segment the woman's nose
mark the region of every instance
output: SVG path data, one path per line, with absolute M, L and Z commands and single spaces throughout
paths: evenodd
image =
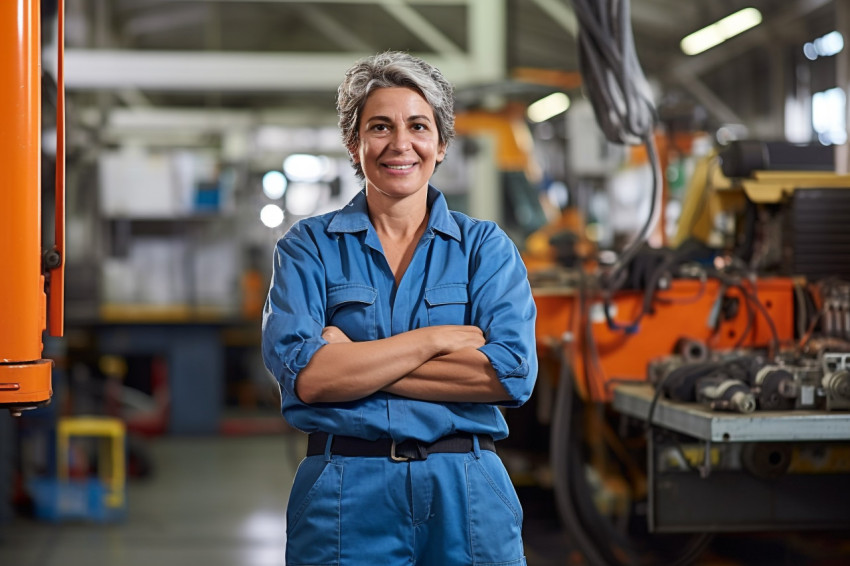
M 391 147 L 396 150 L 403 151 L 411 148 L 412 145 L 410 133 L 406 130 L 401 128 L 395 130 L 391 140 Z

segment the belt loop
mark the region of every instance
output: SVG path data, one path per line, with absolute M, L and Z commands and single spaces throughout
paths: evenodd
M 330 462 L 332 458 L 330 457 L 332 456 L 331 449 L 333 441 L 334 435 L 329 433 L 327 437 L 326 444 L 324 454 L 326 462 Z
M 479 438 L 477 434 L 473 434 L 472 436 L 473 444 L 473 451 L 476 458 L 476 459 L 480 459 L 481 457 L 481 451 L 480 447 Z

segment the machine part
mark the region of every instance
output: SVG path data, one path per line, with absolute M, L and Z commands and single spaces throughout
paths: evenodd
M 756 477 L 764 479 L 774 479 L 785 474 L 791 464 L 793 450 L 791 444 L 779 443 L 747 443 L 741 449 L 741 463 L 744 469 Z
M 822 310 L 823 328 L 823 333 L 827 336 L 846 340 L 850 338 L 850 285 L 841 285 L 831 286 L 825 293 Z
M 823 386 L 826 397 L 826 410 L 845 409 L 850 409 L 850 371 L 846 370 L 841 370 L 823 377 Z
M 764 366 L 756 375 L 754 382 L 754 389 L 757 393 L 758 407 L 763 410 L 790 410 L 794 408 L 796 399 L 799 394 L 799 388 L 793 373 L 784 367 L 772 366 Z
M 696 388 L 697 400 L 706 404 L 714 410 L 723 410 L 742 413 L 752 413 L 756 408 L 756 401 L 748 385 L 741 380 L 728 378 L 722 375 L 712 375 L 698 381 Z
M 677 343 L 674 350 L 681 356 L 684 362 L 691 363 L 708 361 L 709 348 L 705 342 L 698 340 L 686 338 L 682 338 Z
M 823 377 L 821 383 L 826 400 L 826 410 L 850 409 L 850 353 L 836 353 L 823 353 L 822 360 Z
M 696 386 L 698 380 L 713 374 L 721 368 L 721 364 L 714 362 L 702 362 L 704 363 L 686 364 L 673 370 L 667 375 L 659 386 L 663 394 L 668 398 L 676 401 L 685 402 L 696 402 Z
M 664 394 L 671 399 L 683 402 L 701 402 L 712 409 L 745 413 L 752 413 L 756 407 L 755 399 L 748 384 L 749 373 L 746 358 L 733 358 L 721 362 L 715 361 L 685 364 L 675 368 L 666 375 L 659 386 Z
M 818 144 L 803 145 L 777 141 L 741 140 L 732 141 L 720 154 L 721 166 L 724 175 L 728 177 L 749 177 L 755 170 L 792 171 L 802 170 L 815 171 L 832 171 L 834 167 L 834 158 L 828 147 Z
M 807 281 L 832 281 L 836 279 L 850 280 L 850 243 L 846 238 L 846 225 L 845 212 L 850 204 L 850 190 L 846 184 L 833 188 L 815 188 L 798 189 L 793 192 L 790 207 L 791 224 L 787 232 L 791 246 L 790 261 L 790 269 L 792 273 L 805 277 Z M 850 329 L 848 322 L 848 295 L 843 291 L 841 317 L 838 322 L 840 326 L 835 330 L 846 338 Z
M 651 361 L 647 367 L 647 372 L 650 382 L 656 386 L 660 385 L 672 371 L 684 365 L 684 360 L 681 355 L 676 354 Z

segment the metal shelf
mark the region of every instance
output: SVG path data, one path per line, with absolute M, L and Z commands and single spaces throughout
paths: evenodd
M 652 420 L 654 424 L 700 439 L 715 442 L 774 442 L 797 441 L 850 441 L 850 412 L 802 411 L 760 411 L 750 414 L 729 413 L 714 411 L 700 404 L 675 402 L 660 397 L 655 408 Z M 619 385 L 614 388 L 613 406 L 620 412 L 646 421 L 654 393 L 653 386 L 646 384 Z

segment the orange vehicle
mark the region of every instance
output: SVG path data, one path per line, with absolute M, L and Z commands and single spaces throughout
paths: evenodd
M 39 0 L 7 0 L 0 3 L 0 70 L 5 86 L 0 92 L 0 184 L 3 195 L 3 205 L 0 209 L 0 264 L 4 268 L 0 280 L 0 407 L 8 408 L 14 414 L 49 402 L 52 394 L 51 381 L 52 361 L 42 359 L 42 335 L 46 327 L 51 336 L 63 336 L 64 244 L 64 113 L 63 70 L 63 1 L 59 1 L 57 84 L 56 204 L 55 246 L 45 251 L 41 238 L 41 166 L 42 152 L 41 133 L 42 59 L 40 4 Z

